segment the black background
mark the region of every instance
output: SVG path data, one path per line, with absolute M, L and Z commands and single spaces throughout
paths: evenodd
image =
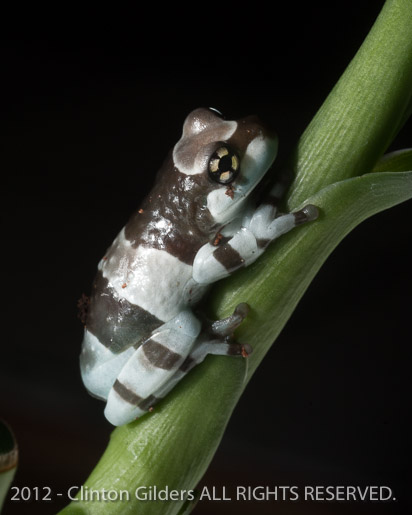
M 192 13 L 178 24 L 169 23 L 166 30 L 141 17 L 121 34 L 91 26 L 88 37 L 79 37 L 75 30 L 62 37 L 15 35 L 1 41 L 4 138 L 2 214 L 2 285 L 3 295 L 0 376 L 0 416 L 10 423 L 18 439 L 21 457 L 16 486 L 50 486 L 55 493 L 83 483 L 106 446 L 111 429 L 103 416 L 103 405 L 85 393 L 77 366 L 83 328 L 76 317 L 76 302 L 82 292 L 88 292 L 99 258 L 150 187 L 157 170 L 170 147 L 178 140 L 185 115 L 197 106 L 215 106 L 230 119 L 256 113 L 277 128 L 280 140 L 279 163 L 286 158 L 296 141 L 364 39 L 383 2 L 369 3 L 365 9 L 353 1 L 337 12 L 336 7 L 284 5 L 269 16 L 262 5 L 237 13 L 236 20 L 217 11 Z M 384 504 L 346 503 L 202 502 L 194 513 L 272 513 L 277 509 L 280 514 L 406 513 L 410 475 L 409 377 L 410 373 L 411 206 L 410 202 L 373 217 L 351 233 L 327 261 L 247 389 L 232 418 L 220 448 L 202 483 L 233 492 L 236 485 L 390 485 L 398 500 Z M 50 503 L 6 503 L 4 514 L 53 514 L 67 502 L 64 498 Z M 399 134 L 393 149 L 411 146 L 411 124 Z

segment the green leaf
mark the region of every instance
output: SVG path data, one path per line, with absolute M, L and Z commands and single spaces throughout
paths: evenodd
M 412 99 L 412 0 L 388 0 L 364 42 L 338 82 L 305 131 L 300 140 L 292 160 L 291 166 L 296 173 L 296 178 L 290 192 L 288 203 L 289 208 L 294 208 L 306 199 L 327 185 L 342 179 L 356 176 L 371 170 L 377 161 L 384 153 L 410 114 Z
M 17 445 L 13 435 L 9 427 L 4 422 L 0 420 L 0 513 L 2 508 L 11 484 L 14 478 L 16 472 L 18 457 Z
M 403 150 L 397 151 L 384 155 L 378 162 L 374 167 L 373 172 L 386 172 L 384 171 L 396 172 L 412 170 L 412 149 L 405 149 Z

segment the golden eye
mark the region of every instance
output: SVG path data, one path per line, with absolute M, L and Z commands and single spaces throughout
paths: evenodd
M 223 144 L 217 148 L 210 158 L 208 167 L 209 175 L 213 180 L 221 184 L 229 184 L 236 178 L 240 170 L 240 161 L 238 156 L 227 144 Z

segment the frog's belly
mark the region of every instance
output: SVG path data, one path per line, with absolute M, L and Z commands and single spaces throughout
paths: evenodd
M 166 251 L 144 246 L 132 247 L 122 231 L 116 239 L 108 253 L 106 259 L 102 260 L 99 266 L 103 276 L 119 297 L 124 299 L 130 303 L 145 310 L 158 319 L 165 322 L 177 315 L 185 306 L 187 300 L 184 295 L 185 287 L 192 276 L 192 266 L 184 263 Z

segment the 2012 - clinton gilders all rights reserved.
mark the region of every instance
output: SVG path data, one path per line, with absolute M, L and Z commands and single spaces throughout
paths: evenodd
M 390 486 L 317 485 L 295 486 L 276 485 L 270 486 L 247 486 L 239 485 L 231 488 L 223 486 L 204 486 L 197 490 L 182 490 L 172 489 L 167 486 L 161 488 L 154 486 L 139 486 L 132 492 L 127 490 L 107 489 L 96 490 L 85 486 L 71 486 L 64 492 L 54 492 L 49 486 L 35 487 L 12 487 L 10 491 L 10 501 L 15 502 L 50 502 L 58 498 L 65 497 L 68 501 L 121 502 L 127 503 L 134 498 L 143 502 L 158 501 L 211 501 L 220 502 L 265 501 L 277 502 L 282 501 L 331 502 L 381 502 L 396 501 L 396 498 Z

